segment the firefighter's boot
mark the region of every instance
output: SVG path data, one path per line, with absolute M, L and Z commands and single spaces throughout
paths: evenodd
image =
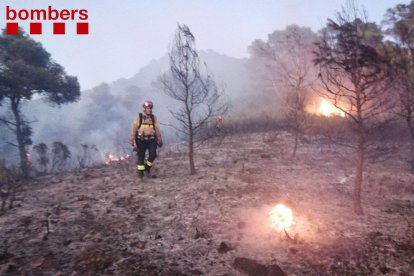
M 144 173 L 145 167 L 142 165 L 137 165 L 137 174 L 138 178 L 142 179 L 144 177 Z
M 145 173 L 147 177 L 152 178 L 156 178 L 156 175 L 155 175 L 151 173 L 152 163 L 148 161 L 146 161 L 145 168 Z
M 141 170 L 137 171 L 137 174 L 138 178 L 142 179 L 144 176 L 144 171 L 139 171 Z

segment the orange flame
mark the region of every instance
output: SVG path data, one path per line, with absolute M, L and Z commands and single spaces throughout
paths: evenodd
M 293 218 L 293 214 L 291 209 L 282 204 L 277 204 L 269 213 L 272 226 L 278 231 L 282 232 L 283 231 L 289 231 L 290 227 L 294 224 Z
M 105 164 L 107 165 L 121 161 L 128 160 L 129 160 L 130 156 L 131 155 L 120 156 L 122 157 L 117 157 L 117 156 L 110 153 L 106 156 L 106 159 Z
M 343 117 L 345 116 L 344 112 L 339 109 L 336 107 L 331 103 L 325 99 L 321 99 L 320 102 L 318 112 L 320 114 L 327 117 L 334 116 L 334 115 Z

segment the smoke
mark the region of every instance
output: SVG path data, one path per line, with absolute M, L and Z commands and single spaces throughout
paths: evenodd
M 265 252 L 271 252 L 278 247 L 285 235 L 283 232 L 279 232 L 271 225 L 270 212 L 273 206 L 267 205 L 263 205 L 256 208 L 246 208 L 239 212 L 238 216 L 244 223 L 244 227 L 240 231 L 242 232 L 241 239 L 237 242 L 240 249 L 255 255 Z
M 93 89 L 83 92 L 79 102 L 66 105 L 59 108 L 53 108 L 40 99 L 26 104 L 23 112 L 27 114 L 35 114 L 36 122 L 32 124 L 34 132 L 33 139 L 34 144 L 42 142 L 50 145 L 55 141 L 61 142 L 68 146 L 72 154 L 72 165 L 76 167 L 78 159 L 84 154 L 84 147 L 81 145 L 88 145 L 90 149 L 94 146 L 100 151 L 89 154 L 96 156 L 90 165 L 103 162 L 106 154 L 111 153 L 125 153 L 128 149 L 129 134 L 134 114 L 132 108 L 131 93 L 132 89 L 127 90 L 125 93 L 118 95 L 113 94 L 109 84 L 101 84 Z M 139 89 L 134 90 L 139 93 Z
M 165 144 L 176 142 L 183 139 L 172 126 L 177 124 L 170 114 L 170 110 L 177 110 L 176 102 L 166 95 L 157 84 L 158 77 L 169 70 L 169 58 L 165 56 L 157 60 L 154 60 L 135 75 L 128 79 L 124 78 L 112 83 L 103 83 L 89 90 L 82 91 L 79 102 L 64 105 L 60 107 L 51 107 L 45 100 L 41 98 L 27 102 L 22 106 L 22 111 L 32 123 L 33 133 L 33 144 L 46 143 L 50 149 L 54 141 L 62 142 L 68 147 L 72 154 L 70 167 L 77 167 L 80 159 L 84 153 L 84 149 L 82 145 L 95 146 L 99 152 L 90 152 L 94 157 L 91 165 L 103 162 L 108 153 L 123 155 L 132 153 L 129 141 L 132 124 L 135 116 L 142 111 L 142 102 L 146 99 L 151 99 L 154 103 L 153 113 L 157 116 L 161 126 L 161 131 Z M 224 90 L 224 97 L 230 104 L 230 110 L 224 119 L 225 123 L 230 121 L 253 116 L 268 116 L 279 112 L 274 106 L 274 99 L 259 86 L 260 79 L 248 59 L 239 59 L 219 54 L 210 50 L 206 52 L 200 52 L 200 58 L 207 65 L 208 69 L 220 90 Z M 7 139 L 12 142 L 14 137 L 9 133 Z M 7 156 L 13 155 L 8 151 Z

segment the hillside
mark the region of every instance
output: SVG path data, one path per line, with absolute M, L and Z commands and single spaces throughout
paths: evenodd
M 367 166 L 362 196 L 365 216 L 355 216 L 352 211 L 353 166 L 341 157 L 350 155 L 348 150 L 332 146 L 317 137 L 309 137 L 309 142 L 300 146 L 296 160 L 289 159 L 292 140 L 287 132 L 254 133 L 241 137 L 229 136 L 221 143 L 214 142 L 198 151 L 196 162 L 199 173 L 193 176 L 188 175 L 188 162 L 182 145 L 173 145 L 160 149 L 155 169 L 159 178 L 139 180 L 134 174 L 134 160 L 58 175 L 50 175 L 37 179 L 27 186 L 22 204 L 0 217 L 0 234 L 2 238 L 0 254 L 0 274 L 7 275 L 327 275 L 408 275 L 414 271 L 414 176 L 408 172 L 405 163 L 405 152 L 401 151 L 385 162 Z M 269 213 L 276 203 L 283 203 L 292 209 L 295 224 L 286 232 L 278 232 L 270 226 Z
M 82 144 L 95 145 L 99 150 L 98 156 L 102 158 L 107 153 L 121 154 L 128 145 L 131 127 L 135 115 L 142 111 L 142 102 L 146 99 L 150 99 L 155 103 L 154 112 L 162 124 L 176 125 L 177 121 L 173 119 L 169 110 L 177 110 L 177 102 L 173 100 L 154 84 L 159 76 L 168 71 L 169 65 L 168 56 L 155 60 L 139 70 L 133 77 L 120 79 L 111 83 L 99 85 L 90 90 L 82 91 L 80 101 L 60 107 L 52 107 L 41 99 L 34 100 L 25 103 L 22 110 L 27 119 L 32 121 L 33 134 L 32 138 L 33 144 L 45 143 L 50 147 L 55 140 L 68 145 L 73 157 L 68 167 L 73 168 L 79 165 L 76 161 L 78 157 L 82 155 Z M 242 111 L 244 115 L 247 106 L 264 102 L 256 88 L 255 78 L 244 60 L 222 55 L 212 51 L 200 52 L 200 57 L 207 65 L 219 88 L 224 91 L 223 100 L 228 100 L 230 107 L 229 115 Z M 0 153 L 17 163 L 17 155 L 14 148 L 5 143 L 0 148 Z M 165 127 L 162 129 L 164 141 L 170 143 L 180 139 L 173 128 Z M 0 136 L 10 135 L 6 138 L 0 137 L 5 141 L 14 141 L 14 134 L 6 129 Z M 102 160 L 93 160 L 95 163 Z M 275 103 L 271 102 L 273 108 Z

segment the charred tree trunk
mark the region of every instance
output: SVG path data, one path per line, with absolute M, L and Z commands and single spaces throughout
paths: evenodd
M 194 136 L 192 128 L 190 128 L 189 133 L 189 139 L 188 146 L 189 152 L 188 150 L 189 160 L 190 170 L 190 174 L 193 175 L 196 173 L 194 161 Z
M 192 175 L 196 174 L 195 166 L 194 161 L 194 131 L 193 120 L 191 114 L 192 114 L 190 106 L 187 101 L 189 100 L 187 99 L 192 97 L 186 97 L 186 112 L 188 124 L 188 151 L 190 170 L 190 175 Z M 190 95 L 190 93 L 188 85 L 186 83 L 186 95 Z
M 20 115 L 19 106 L 19 99 L 12 99 L 11 102 L 11 107 L 15 120 L 15 132 L 17 140 L 17 145 L 19 153 L 20 161 L 20 167 L 22 174 L 24 177 L 28 177 L 29 173 L 28 161 L 27 158 L 25 148 L 24 137 L 22 129 L 22 120 Z
M 296 87 L 296 94 L 294 98 L 294 108 L 291 112 L 290 116 L 288 116 L 291 121 L 293 122 L 294 146 L 292 154 L 292 158 L 295 158 L 299 144 L 299 140 L 304 131 L 304 127 L 306 119 L 305 114 L 304 108 L 305 104 L 305 95 L 301 95 L 300 91 L 300 87 Z
M 293 122 L 294 146 L 292 154 L 292 158 L 295 158 L 296 156 L 297 149 L 298 145 L 299 133 L 298 110 L 296 109 L 292 111 L 293 113 Z M 295 107 L 297 107 L 297 102 L 295 103 Z M 298 99 L 296 96 L 296 102 Z
M 354 190 L 354 196 L 353 200 L 354 206 L 354 212 L 358 215 L 363 215 L 363 211 L 361 201 L 361 192 L 363 179 L 364 159 L 364 144 L 363 137 L 360 137 L 360 140 L 358 144 L 357 163 L 356 174 Z M 360 136 L 364 135 L 360 134 Z
M 363 215 L 361 200 L 361 193 L 363 178 L 364 163 L 365 147 L 365 128 L 362 113 L 362 105 L 361 92 L 359 88 L 357 88 L 356 98 L 357 118 L 358 141 L 357 144 L 357 164 L 355 181 L 354 192 L 354 210 L 355 214 L 359 215 Z

